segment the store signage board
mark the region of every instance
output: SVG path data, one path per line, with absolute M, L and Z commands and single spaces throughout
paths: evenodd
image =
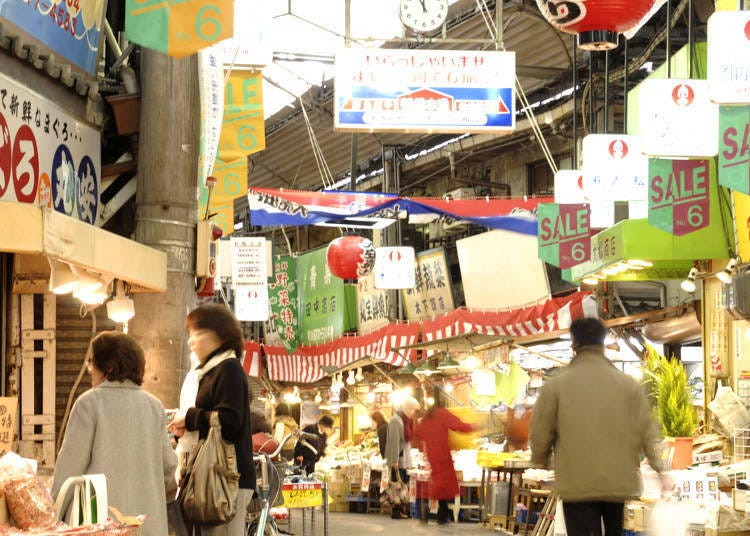
M 300 255 L 297 259 L 297 277 L 299 297 L 300 344 L 310 345 L 328 342 L 340 336 L 346 331 L 356 327 L 356 305 L 349 301 L 354 299 L 354 287 L 347 291 L 343 280 L 332 275 L 326 261 L 326 248 L 319 249 Z
M 0 132 L 5 143 L 0 146 L 0 200 L 40 205 L 95 226 L 100 218 L 101 160 L 100 132 L 46 99 L 19 84 L 12 79 L 0 74 Z
M 96 74 L 99 46 L 106 1 L 92 1 L 78 0 L 37 2 L 16 0 L 0 3 L 0 18 L 5 23 L 10 23 L 51 52 L 64 57 L 81 70 L 92 76 Z M 7 28 L 6 33 L 13 35 Z
M 200 112 L 200 135 L 198 177 L 201 198 L 207 198 L 206 178 L 211 175 L 218 151 L 224 111 L 224 72 L 219 55 L 218 46 L 212 46 L 199 51 L 197 55 L 198 65 L 199 100 Z M 201 214 L 205 214 L 205 210 L 199 213 L 198 219 L 202 218 Z
M 430 319 L 454 310 L 454 304 L 449 273 L 443 248 L 437 248 L 417 253 L 415 268 L 415 287 L 401 290 L 407 319 L 411 321 Z
M 492 230 L 455 241 L 466 308 L 479 310 L 508 309 L 524 306 L 548 298 L 550 291 L 545 263 L 539 259 L 537 237 L 503 230 Z M 518 281 L 523 281 L 523 285 L 519 285 Z
M 626 201 L 647 199 L 648 158 L 641 153 L 639 136 L 633 135 L 590 134 L 584 137 L 582 144 L 582 190 L 588 199 L 594 201 Z
M 286 483 L 282 485 L 282 492 L 284 499 L 284 505 L 288 508 L 312 508 L 322 506 L 323 502 L 322 482 L 305 482 L 303 483 Z M 329 503 L 332 501 L 332 497 L 328 497 Z
M 232 237 L 232 287 L 234 291 L 235 303 L 235 315 L 239 321 L 266 321 L 269 316 L 269 302 L 267 277 L 266 240 L 262 237 Z
M 415 253 L 414 248 L 398 246 L 399 247 L 380 247 L 376 248 L 376 258 L 374 272 L 374 283 L 376 288 L 381 289 L 400 289 L 413 288 L 415 285 Z
M 735 218 L 734 223 L 737 230 L 737 250 L 740 258 L 745 259 L 750 258 L 750 196 L 737 191 L 733 191 L 732 196 Z
M 563 205 L 555 203 L 545 203 L 538 206 L 538 254 L 539 258 L 550 264 L 564 269 L 586 261 L 590 258 L 590 210 L 587 204 L 573 204 Z
M 614 201 L 593 201 L 587 197 L 584 187 L 583 173 L 582 170 L 558 170 L 555 174 L 554 179 L 555 203 L 562 204 L 569 204 L 588 203 L 590 208 L 590 227 L 593 229 L 604 229 L 609 227 L 615 223 L 614 210 Z
M 341 131 L 438 133 L 511 133 L 515 128 L 515 53 L 504 51 L 483 52 L 479 51 L 441 50 L 345 48 L 338 51 L 335 58 L 334 107 L 334 130 Z
M 264 115 L 263 108 L 262 75 L 260 71 L 237 70 L 233 69 L 228 75 L 224 88 L 224 107 L 218 153 L 217 157 L 225 162 L 231 162 L 262 150 L 266 148 Z M 247 190 L 243 190 L 234 193 L 234 197 L 241 195 Z
M 299 319 L 298 308 L 298 290 L 296 276 L 296 258 L 290 255 L 277 256 L 273 262 L 274 267 L 272 280 L 269 284 L 269 301 L 271 309 L 271 321 L 267 327 L 266 344 L 273 344 L 267 341 L 275 340 L 286 349 L 288 353 L 294 352 L 299 345 L 298 338 L 299 329 L 298 324 Z M 276 334 L 277 338 L 272 338 L 267 335 L 269 331 Z
M 643 126 L 640 133 L 642 152 L 648 156 L 666 158 L 696 158 L 717 156 L 718 148 L 718 136 L 706 134 L 718 132 L 718 106 L 709 99 L 707 80 L 683 79 L 649 79 L 642 81 L 639 104 L 639 124 Z
M 716 11 L 708 18 L 708 74 L 709 92 L 711 100 L 720 104 L 750 104 L 750 11 Z
M 234 0 L 194 0 L 190 2 L 164 2 L 160 0 L 125 0 L 125 21 L 126 33 L 129 40 L 142 46 L 162 52 L 172 57 L 179 58 L 191 55 L 206 47 L 232 37 L 234 29 Z
M 16 415 L 18 400 L 14 397 L 0 397 L 0 457 L 11 450 L 14 434 Z
M 750 106 L 721 106 L 719 112 L 719 130 L 718 179 L 720 185 L 745 194 L 750 194 Z
M 649 159 L 649 224 L 677 236 L 682 236 L 710 226 L 711 177 L 716 175 L 716 167 L 713 160 L 687 160 Z
M 357 282 L 357 295 L 358 333 L 363 334 L 368 333 L 389 324 L 389 308 L 388 291 L 383 289 L 376 288 L 374 272 L 364 277 L 360 277 Z M 412 266 L 411 274 L 415 273 Z

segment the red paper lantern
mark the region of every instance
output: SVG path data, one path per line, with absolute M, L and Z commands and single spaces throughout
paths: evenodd
M 372 272 L 375 262 L 375 249 L 371 240 L 357 235 L 346 235 L 333 240 L 327 247 L 326 258 L 329 269 L 335 276 L 345 280 L 355 280 Z
M 537 4 L 544 17 L 555 27 L 564 32 L 578 35 L 578 46 L 583 49 L 590 50 L 609 50 L 617 47 L 618 41 L 618 34 L 630 30 L 638 25 L 655 4 L 655 0 L 537 0 Z

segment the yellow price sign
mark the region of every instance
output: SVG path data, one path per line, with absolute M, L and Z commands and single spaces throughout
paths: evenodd
M 284 505 L 288 508 L 311 508 L 323 505 L 322 483 L 296 483 L 294 484 L 284 484 L 282 490 L 284 501 Z M 329 496 L 329 503 L 332 501 Z

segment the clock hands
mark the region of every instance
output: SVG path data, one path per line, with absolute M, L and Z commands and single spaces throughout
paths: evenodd
M 425 4 L 425 0 L 419 0 L 423 10 L 423 12 L 427 13 L 427 9 Z

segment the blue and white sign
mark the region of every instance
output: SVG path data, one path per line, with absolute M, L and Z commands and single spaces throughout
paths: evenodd
M 710 99 L 714 102 L 721 104 L 750 104 L 750 12 L 746 11 L 716 11 L 708 18 L 708 78 Z
M 376 254 L 375 267 L 373 271 L 374 275 L 374 284 L 376 289 L 405 289 L 414 288 L 416 284 L 415 277 L 415 269 L 416 261 L 414 248 L 410 247 L 380 247 L 376 248 Z
M 100 209 L 101 171 L 101 148 L 99 131 L 8 77 L 0 74 L 0 200 L 41 205 L 93 225 L 97 225 Z
M 488 52 L 443 50 L 371 49 L 346 48 L 336 53 L 334 116 L 334 128 L 340 131 L 454 133 L 509 133 L 515 129 L 515 53 L 500 51 Z
M 106 0 L 13 0 L 0 2 L 0 18 L 12 24 L 53 53 L 64 57 L 83 71 L 93 76 L 95 73 Z
M 609 134 L 590 134 L 584 137 L 582 145 L 582 190 L 587 199 L 593 201 L 617 201 L 646 200 L 648 192 L 648 158 L 641 153 L 640 139 L 637 135 Z

